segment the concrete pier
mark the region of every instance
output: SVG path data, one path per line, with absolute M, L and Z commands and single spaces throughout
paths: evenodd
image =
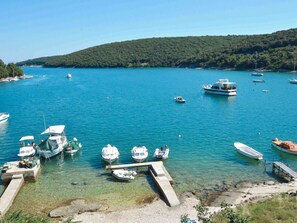
M 162 194 L 164 196 L 165 200 L 170 207 L 175 206 L 180 204 L 180 201 L 179 201 L 175 192 L 171 185 L 173 181 L 172 177 L 171 177 L 164 166 L 162 161 L 157 161 L 155 162 L 135 163 L 131 164 L 115 165 L 110 165 L 106 166 L 107 171 L 108 170 L 112 170 L 130 168 L 144 167 L 148 167 L 149 172 L 153 178 L 159 190 Z
M 13 175 L 11 180 L 9 184 L 2 195 L 0 199 L 0 217 L 4 215 L 8 211 L 11 206 L 13 202 L 24 182 L 24 178 L 22 174 L 15 174 L 17 175 Z

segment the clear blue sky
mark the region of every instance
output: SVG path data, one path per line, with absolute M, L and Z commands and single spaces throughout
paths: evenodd
M 38 57 L 65 54 L 90 47 L 106 43 L 143 38 L 154 37 L 197 36 L 206 35 L 253 34 L 271 33 L 280 30 L 292 28 L 297 28 L 297 0 L 186 0 L 67 0 L 0 0 L 0 58 L 6 63 L 19 61 Z

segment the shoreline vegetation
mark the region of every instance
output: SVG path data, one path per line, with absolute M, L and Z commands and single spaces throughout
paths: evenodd
M 31 78 L 31 76 L 24 75 L 23 71 L 17 66 L 16 65 L 12 63 L 4 64 L 4 63 L 0 58 L 0 82 L 18 81 L 18 80 L 22 79 Z
M 297 58 L 297 29 L 288 29 L 290 30 L 279 31 L 271 34 L 253 35 L 204 36 L 176 37 L 152 38 L 110 43 L 92 47 L 65 55 L 36 58 L 17 63 L 18 66 L 41 66 L 46 67 L 83 68 L 128 68 L 159 67 L 213 69 L 242 70 L 251 70 L 256 69 L 260 71 L 275 71 L 286 72 L 294 70 Z

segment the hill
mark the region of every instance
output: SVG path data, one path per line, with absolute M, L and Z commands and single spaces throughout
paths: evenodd
M 239 35 L 217 36 L 184 37 L 156 38 L 143 39 L 105 44 L 89 48 L 65 55 L 38 58 L 17 63 L 18 66 L 27 65 L 41 65 L 45 67 L 97 67 L 101 68 L 106 67 L 194 67 L 210 68 L 212 67 L 223 68 L 246 69 L 253 69 L 256 60 L 258 68 L 270 70 L 292 70 L 294 61 L 297 55 L 297 29 L 291 29 L 270 34 L 256 35 Z

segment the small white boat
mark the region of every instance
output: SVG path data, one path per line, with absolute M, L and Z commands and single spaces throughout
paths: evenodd
M 41 142 L 37 147 L 37 154 L 44 158 L 50 158 L 59 154 L 63 151 L 68 142 L 65 133 L 65 126 L 63 125 L 57 125 L 55 126 L 51 126 L 43 132 L 42 131 L 41 135 L 48 135 L 47 139 L 42 141 Z
M 297 79 L 293 78 L 295 79 L 289 79 L 289 82 L 292 84 L 297 84 Z
M 253 82 L 256 83 L 264 83 L 266 81 L 262 79 L 254 79 Z
M 175 101 L 179 103 L 185 103 L 186 101 L 182 96 L 178 96 L 174 98 Z
M 170 150 L 168 146 L 166 145 L 164 150 L 162 147 L 158 148 L 157 147 L 153 155 L 153 158 L 157 160 L 163 160 L 168 159 L 169 153 Z
M 241 153 L 241 154 L 250 158 L 258 160 L 262 160 L 263 158 L 263 154 L 262 154 L 254 149 L 246 145 L 239 142 L 235 142 L 234 145 L 239 153 Z
M 20 144 L 20 147 L 18 155 L 21 159 L 26 159 L 24 158 L 32 157 L 34 156 L 36 151 L 34 147 L 35 145 L 34 141 L 34 137 L 32 136 L 24 136 L 19 140 Z
M 64 152 L 67 154 L 73 155 L 77 152 L 82 148 L 82 144 L 78 142 L 77 138 L 75 136 L 71 142 L 70 140 L 64 148 Z
M 112 173 L 113 176 L 119 180 L 125 181 L 129 181 L 135 179 L 136 174 L 137 175 L 136 171 L 132 171 L 123 169 L 117 169 L 119 170 L 114 170 Z
M 148 151 L 146 147 L 144 146 L 139 145 L 134 147 L 133 148 L 131 151 L 132 157 L 135 162 L 142 162 L 146 160 L 148 156 Z
M 297 155 L 297 144 L 295 142 L 291 141 L 283 141 L 276 138 L 272 140 L 272 146 L 277 149 L 284 152 L 295 155 Z
M 262 91 L 262 92 L 267 93 L 270 91 L 266 89 L 265 89 L 263 90 Z
M 215 94 L 220 95 L 231 96 L 235 96 L 237 93 L 237 87 L 235 82 L 229 82 L 229 80 L 227 79 L 219 79 L 215 84 L 211 85 L 203 85 L 202 88 L 204 89 L 205 93 Z
M 72 78 L 72 76 L 69 72 L 66 77 L 68 78 Z
M 102 151 L 101 152 L 102 159 L 106 162 L 111 163 L 118 159 L 120 154 L 117 148 L 116 147 L 109 144 L 107 146 L 103 147 Z
M 10 116 L 8 113 L 0 113 L 0 123 L 3 123 L 7 121 Z

